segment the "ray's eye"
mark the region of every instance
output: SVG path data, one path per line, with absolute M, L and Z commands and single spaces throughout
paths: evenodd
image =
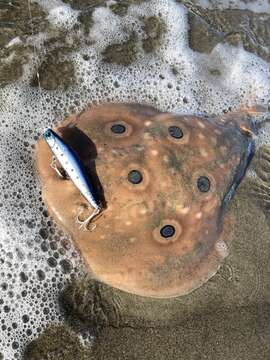
M 163 226 L 160 230 L 160 235 L 165 238 L 169 238 L 173 236 L 174 236 L 175 232 L 175 230 L 174 226 L 170 225 L 167 225 Z
M 200 176 L 197 181 L 197 185 L 198 189 L 200 192 L 204 192 L 204 193 L 209 191 L 211 186 L 210 179 L 209 181 L 208 177 L 204 176 Z
M 142 182 L 143 178 L 142 174 L 137 170 L 133 170 L 129 172 L 128 177 L 128 181 L 133 184 L 138 184 Z
M 115 124 L 111 126 L 111 131 L 116 134 L 122 134 L 126 131 L 126 127 L 124 125 L 120 124 Z
M 175 138 L 176 139 L 181 139 L 183 136 L 184 135 L 182 129 L 180 127 L 176 126 L 170 126 L 168 129 L 168 131 L 171 137 Z

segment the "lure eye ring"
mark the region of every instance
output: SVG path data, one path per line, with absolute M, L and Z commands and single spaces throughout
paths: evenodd
M 51 130 L 49 129 L 47 129 L 44 133 L 44 137 L 47 139 L 51 138 L 52 134 Z

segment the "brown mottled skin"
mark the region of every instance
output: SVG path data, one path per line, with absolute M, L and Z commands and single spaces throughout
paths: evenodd
M 95 219 L 96 228 L 92 231 L 80 230 L 75 220 L 81 206 L 85 204 L 83 216 L 87 216 L 92 209 L 71 181 L 61 179 L 50 166 L 52 153 L 44 140 L 40 140 L 37 146 L 37 165 L 42 183 L 43 197 L 52 215 L 71 233 L 87 264 L 96 278 L 110 285 L 135 294 L 154 297 L 170 297 L 186 294 L 198 287 L 215 274 L 222 261 L 228 254 L 230 219 L 225 213 L 225 209 L 222 203 L 237 170 L 243 165 L 240 159 L 246 151 L 247 146 L 250 141 L 248 132 L 239 128 L 247 129 L 248 125 L 241 114 L 231 114 L 216 118 L 204 118 L 193 116 L 179 116 L 160 112 L 151 107 L 132 104 L 106 104 L 90 107 L 86 111 L 68 118 L 56 130 L 76 152 L 84 164 L 103 204 L 102 215 Z M 200 192 L 197 186 L 197 179 L 202 176 L 208 177 L 211 183 L 209 192 Z M 128 181 L 128 173 L 132 170 L 139 170 L 144 178 L 140 184 L 133 184 Z M 167 224 L 173 225 L 176 233 L 168 238 L 161 237 L 160 229 Z M 173 138 L 168 131 L 168 126 L 177 126 L 182 129 L 183 137 L 179 139 Z M 116 134 L 111 131 L 112 124 L 123 124 L 126 130 L 123 134 Z

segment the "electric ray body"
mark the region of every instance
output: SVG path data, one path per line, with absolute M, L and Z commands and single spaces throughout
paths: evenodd
M 160 297 L 168 297 L 186 294 L 202 284 L 215 274 L 223 259 L 227 256 L 230 239 L 228 235 L 229 222 L 226 208 L 236 188 L 243 176 L 254 151 L 253 140 L 246 131 L 241 130 L 241 123 L 247 124 L 244 114 L 233 114 L 210 118 L 194 116 L 181 116 L 160 112 L 150 107 L 132 104 L 107 104 L 91 107 L 80 114 L 66 119 L 58 129 L 62 136 L 76 151 L 94 181 L 94 185 L 103 201 L 103 216 L 96 220 L 97 228 L 92 232 L 81 232 L 73 221 L 79 206 L 85 201 L 72 183 L 61 180 L 49 166 L 50 156 L 48 149 L 42 140 L 38 143 L 37 162 L 43 186 L 43 197 L 50 211 L 56 218 L 72 235 L 87 265 L 94 276 L 104 282 L 129 292 L 145 296 Z

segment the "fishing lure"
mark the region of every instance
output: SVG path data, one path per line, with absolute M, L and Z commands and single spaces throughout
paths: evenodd
M 95 217 L 100 213 L 102 209 L 96 196 L 96 194 L 88 176 L 87 175 L 84 167 L 79 159 L 75 153 L 68 144 L 66 144 L 62 138 L 51 129 L 50 128 L 45 131 L 43 136 L 52 151 L 54 155 L 51 165 L 56 171 L 60 177 L 64 177 L 54 163 L 58 160 L 62 167 L 78 189 L 85 198 L 94 209 L 94 210 L 89 217 L 82 221 L 79 218 L 79 213 L 76 220 L 80 224 L 80 228 L 88 229 L 88 225 L 94 217 Z

